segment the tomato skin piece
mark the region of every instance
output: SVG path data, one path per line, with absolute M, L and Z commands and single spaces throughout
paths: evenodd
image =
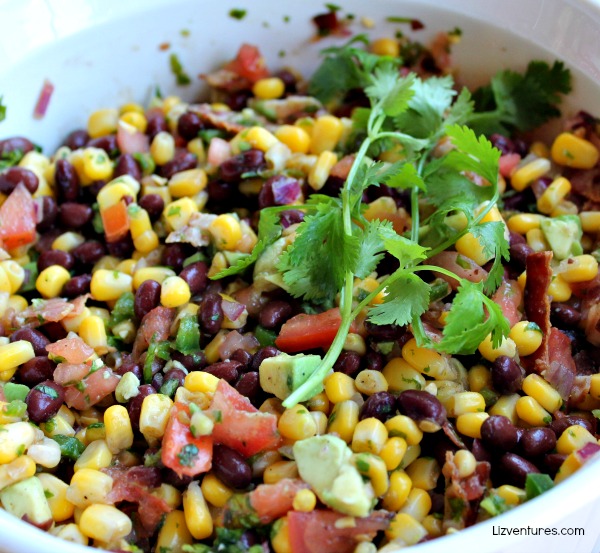
M 36 219 L 35 208 L 32 196 L 23 183 L 19 183 L 0 207 L 0 236 L 6 249 L 11 249 L 33 243 L 36 237 Z
M 112 242 L 116 241 L 123 237 L 129 231 L 130 225 L 129 219 L 127 211 L 127 207 L 124 201 L 120 200 L 119 202 L 101 211 L 101 217 L 107 242 Z
M 293 501 L 296 494 L 300 490 L 309 488 L 308 484 L 299 479 L 285 478 L 273 484 L 259 484 L 256 489 L 250 492 L 250 503 L 262 524 L 267 524 L 283 516 L 293 509 Z
M 300 314 L 293 317 L 286 322 L 281 328 L 279 335 L 275 341 L 276 346 L 281 350 L 287 353 L 296 353 L 302 351 L 318 348 L 328 349 L 331 345 L 338 331 L 341 324 L 341 317 L 339 308 L 334 308 L 318 314 Z M 356 332 L 356 327 L 353 321 L 350 330 L 352 332 Z
M 235 59 L 228 63 L 225 68 L 248 80 L 253 83 L 261 79 L 269 76 L 269 72 L 265 65 L 264 59 L 257 47 L 246 43 L 240 46 Z
M 249 457 L 264 450 L 277 448 L 282 441 L 277 429 L 277 417 L 273 414 L 261 412 L 253 406 L 247 398 L 243 396 L 224 380 L 221 379 L 214 394 L 211 404 L 208 410 L 215 421 L 212 436 L 215 442 L 223 444 L 234 449 L 246 457 Z
M 355 518 L 355 526 L 349 527 L 336 527 L 336 522 L 342 518 L 347 518 L 347 516 L 328 510 L 319 509 L 309 512 L 290 511 L 287 515 L 291 553 L 353 553 L 358 543 L 357 537 L 366 534 L 374 534 L 379 531 L 387 529 L 392 514 L 383 511 L 372 513 L 369 517 L 361 518 Z
M 209 436 L 194 437 L 189 426 L 180 420 L 180 414 L 189 417 L 190 411 L 187 405 L 177 402 L 172 407 L 169 420 L 163 438 L 161 452 L 161 461 L 167 467 L 172 469 L 179 477 L 186 476 L 194 476 L 201 473 L 208 472 L 212 466 L 213 438 Z M 181 464 L 181 452 L 188 444 L 197 447 L 197 453 L 186 464 Z

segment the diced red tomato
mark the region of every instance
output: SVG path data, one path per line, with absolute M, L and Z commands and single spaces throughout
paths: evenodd
M 254 83 L 258 80 L 269 76 L 269 72 L 265 65 L 265 61 L 257 47 L 249 44 L 242 44 L 237 54 L 235 59 L 228 63 L 224 68 L 236 73 L 241 77 L 245 78 Z
M 87 345 L 79 336 L 67 337 L 56 342 L 48 344 L 45 349 L 54 356 L 63 358 L 67 363 L 74 364 L 79 364 L 84 362 L 94 353 L 94 349 Z
M 303 480 L 285 478 L 273 484 L 262 484 L 250 493 L 250 503 L 256 513 L 262 524 L 267 524 L 283 516 L 293 509 L 293 501 L 295 496 L 298 491 L 309 487 Z
M 357 537 L 363 535 L 372 535 L 381 530 L 385 530 L 389 525 L 390 515 L 386 512 L 375 512 L 367 518 L 356 518 L 353 526 L 346 525 L 336 526 L 336 521 L 347 516 L 327 510 L 315 510 L 311 512 L 304 512 L 290 511 L 287 516 L 288 520 L 289 538 L 292 553 L 352 553 L 358 542 Z
M 513 170 L 514 170 L 521 160 L 521 156 L 516 153 L 505 154 L 499 157 L 499 170 L 500 174 L 504 177 L 509 177 Z
M 504 280 L 492 297 L 492 300 L 499 305 L 504 315 L 507 319 L 511 327 L 521 320 L 522 316 L 519 307 L 522 301 L 523 295 L 520 288 L 516 282 L 511 280 Z
M 180 419 L 190 417 L 190 411 L 187 405 L 177 402 L 173 406 L 163 439 L 161 451 L 161 459 L 163 464 L 174 471 L 179 477 L 186 476 L 192 476 L 209 471 L 212 466 L 213 436 L 202 436 L 194 437 L 188 424 Z
M 113 392 L 120 380 L 119 376 L 114 374 L 110 367 L 105 367 L 94 372 L 88 376 L 77 386 L 70 386 L 65 388 L 65 402 L 69 407 L 81 410 L 86 409 L 94 405 Z
M 149 152 L 149 140 L 148 136 L 141 132 L 134 129 L 129 128 L 124 124 L 120 122 L 117 131 L 117 144 L 121 153 L 127 153 L 131 154 L 141 152 Z
M 3 241 L 5 248 L 11 249 L 33 243 L 36 237 L 36 217 L 34 203 L 31 195 L 23 183 L 19 183 L 0 207 L 0 237 Z
M 130 224 L 127 212 L 127 207 L 124 201 L 120 200 L 119 202 L 101 211 L 101 216 L 107 242 L 114 242 L 126 235 L 129 230 Z
M 281 350 L 288 353 L 293 353 L 316 348 L 322 348 L 327 349 L 332 343 L 341 324 L 341 316 L 338 308 L 334 308 L 322 313 L 316 314 L 300 314 L 293 317 L 284 324 L 281 329 L 279 335 L 275 341 L 276 346 Z M 356 332 L 356 326 L 354 321 L 351 326 L 351 332 Z
M 275 415 L 261 412 L 252 405 L 248 399 L 240 394 L 224 380 L 220 380 L 209 409 L 215 421 L 212 437 L 215 442 L 223 444 L 236 450 L 245 456 L 249 457 L 261 451 L 278 447 L 282 441 L 277 429 L 277 419 Z

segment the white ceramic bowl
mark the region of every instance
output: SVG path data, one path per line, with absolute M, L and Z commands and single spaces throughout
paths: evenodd
M 270 68 L 292 65 L 308 77 L 321 48 L 335 42 L 331 37 L 319 42 L 309 41 L 315 32 L 309 18 L 326 10 L 321 0 L 290 1 L 254 0 L 85 0 L 0 0 L 0 92 L 8 109 L 8 117 L 0 126 L 0 138 L 18 134 L 27 136 L 51 152 L 71 129 L 84 126 L 89 111 L 129 101 L 146 102 L 151 88 L 159 84 L 162 90 L 192 101 L 203 88 L 198 78 L 187 88 L 176 87 L 168 63 L 169 53 L 177 53 L 187 71 L 194 76 L 232 58 L 242 41 L 260 45 Z M 500 68 L 523 69 L 530 59 L 564 60 L 574 73 L 574 91 L 563 108 L 565 116 L 581 107 L 600 116 L 600 3 L 590 0 L 463 0 L 436 0 L 339 0 L 343 12 L 356 14 L 355 33 L 368 30 L 360 24 L 363 16 L 374 20 L 376 37 L 392 33 L 398 26 L 384 22 L 387 15 L 418 17 L 427 27 L 414 36 L 424 41 L 438 30 L 463 29 L 463 41 L 454 50 L 463 83 L 479 84 Z M 555 489 L 502 516 L 450 536 L 414 547 L 418 553 L 464 552 L 491 553 L 587 553 L 600 551 L 598 516 L 600 512 L 600 459 L 596 459 Z M 34 553 L 45 552 L 82 553 L 92 550 L 59 540 L 0 511 L 0 553 Z M 585 536 L 526 535 L 500 536 L 501 528 L 585 528 Z M 44 119 L 33 119 L 32 113 L 45 78 L 56 87 Z M 241 22 L 227 15 L 232 8 L 247 8 L 247 15 Z M 161 51 L 160 44 L 169 44 L 169 50 Z

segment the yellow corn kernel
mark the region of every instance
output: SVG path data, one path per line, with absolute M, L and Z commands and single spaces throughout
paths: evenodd
M 592 255 L 587 254 L 583 254 L 565 260 L 560 263 L 558 271 L 562 280 L 570 283 L 585 282 L 594 279 L 598 273 L 598 263 Z
M 583 232 L 590 233 L 596 233 L 600 232 L 600 211 L 580 211 L 579 216 Z
M 330 407 L 330 401 L 328 397 L 325 392 L 320 392 L 322 393 L 317 394 L 310 399 L 306 403 L 307 408 L 312 412 L 316 411 L 321 412 L 325 414 L 329 413 Z
M 351 351 L 363 356 L 366 352 L 366 345 L 364 340 L 362 336 L 356 333 L 349 332 L 346 338 L 343 345 L 343 351 Z
M 541 330 L 537 324 L 526 321 L 520 321 L 513 326 L 509 332 L 509 336 L 514 342 L 520 357 L 529 355 L 535 352 L 541 344 L 543 337 Z
M 132 446 L 134 436 L 128 411 L 123 405 L 113 405 L 106 410 L 104 416 L 104 421 L 106 432 L 106 440 L 108 447 L 113 454 L 116 454 L 123 450 L 130 448 Z
M 282 125 L 276 130 L 275 135 L 277 139 L 287 146 L 292 152 L 297 153 L 306 154 L 308 151 L 310 146 L 311 138 L 308 132 L 299 126 L 293 125 Z
M 86 546 L 88 545 L 89 541 L 88 537 L 83 535 L 76 523 L 69 523 L 67 524 L 54 526 L 48 532 L 62 540 Z
M 83 161 L 82 165 L 85 176 L 93 181 L 96 180 L 108 180 L 112 176 L 114 168 L 113 164 L 108 155 L 103 149 L 91 147 L 89 147 L 84 150 L 82 160 Z
M 384 461 L 377 455 L 365 452 L 353 455 L 353 464 L 362 475 L 369 478 L 376 497 L 382 497 L 387 493 L 390 484 L 387 469 Z
M 108 301 L 117 300 L 123 294 L 127 292 L 132 292 L 132 278 L 130 275 L 114 270 L 101 269 L 96 271 L 92 274 L 92 278 L 90 286 L 91 293 L 94 299 L 98 301 Z
M 133 102 L 129 102 L 122 104 L 119 108 L 119 112 L 121 115 L 128 112 L 133 112 L 141 114 L 145 114 L 145 110 L 143 106 L 137 103 Z
M 515 343 L 510 337 L 504 337 L 498 347 L 494 348 L 492 344 L 491 335 L 489 333 L 479 346 L 478 349 L 482 356 L 487 360 L 491 362 L 495 361 L 495 359 L 501 356 L 506 356 L 512 358 L 514 358 L 517 352 Z
M 290 542 L 288 522 L 287 515 L 277 520 L 273 526 L 271 533 L 271 547 L 275 553 L 292 553 L 292 550 Z
M 582 464 L 576 453 L 570 453 L 566 458 L 561 465 L 554 479 L 554 483 L 557 484 L 561 482 L 570 476 L 574 473 L 580 468 Z
M 426 384 L 424 377 L 406 361 L 401 358 L 397 357 L 390 360 L 383 369 L 382 373 L 388 385 L 388 389 L 393 392 L 399 392 L 410 389 L 422 390 Z
M 550 249 L 550 248 L 541 229 L 532 229 L 526 232 L 526 239 L 527 243 L 531 248 L 535 252 L 540 252 L 545 251 Z
M 406 453 L 408 445 L 405 439 L 398 436 L 388 438 L 388 439 L 379 452 L 379 455 L 383 460 L 388 471 L 392 471 L 398 468 L 403 460 L 404 456 Z
M 295 461 L 280 460 L 267 466 L 263 474 L 263 480 L 265 484 L 274 484 L 284 479 L 293 479 L 299 477 L 298 469 Z
M 472 413 L 485 411 L 485 401 L 483 396 L 477 392 L 460 392 L 451 397 L 446 404 L 449 416 L 456 417 L 466 413 Z
M 58 523 L 69 519 L 73 516 L 74 506 L 67 500 L 66 495 L 68 487 L 67 483 L 53 475 L 49 473 L 40 472 L 37 476 L 43 487 L 46 498 L 51 511 L 53 520 Z
M 207 502 L 214 506 L 219 508 L 225 506 L 227 502 L 234 492 L 211 472 L 208 472 L 202 480 L 201 489 L 203 495 Z
M 352 450 L 356 453 L 367 452 L 377 454 L 380 452 L 388 439 L 388 431 L 383 422 L 376 418 L 372 417 L 368 417 L 358 422 L 354 429 L 351 446 Z
M 163 483 L 151 494 L 164 500 L 172 509 L 176 509 L 180 507 L 182 502 L 182 495 L 180 491 L 176 488 L 171 485 Z
M 542 221 L 547 218 L 542 215 L 530 213 L 520 213 L 512 216 L 508 219 L 507 224 L 509 230 L 521 235 L 525 235 L 530 230 L 535 229 L 539 229 Z
M 188 283 L 182 278 L 178 276 L 169 276 L 162 282 L 160 298 L 161 304 L 166 307 L 173 308 L 179 307 L 188 303 L 191 297 L 191 292 Z
M 560 393 L 549 383 L 540 376 L 538 374 L 532 373 L 525 378 L 522 385 L 523 391 L 528 395 L 536 399 L 542 407 L 551 413 L 559 409 L 562 405 L 562 399 Z
M 386 428 L 387 428 L 389 437 L 400 437 L 404 439 L 409 446 L 419 444 L 423 437 L 423 433 L 417 425 L 417 423 L 409 417 L 405 415 L 397 415 L 384 422 Z
M 325 435 L 327 428 L 327 415 L 320 411 L 311 411 L 310 414 L 313 418 L 315 422 L 316 426 L 316 435 Z
M 77 507 L 84 508 L 91 504 L 100 503 L 106 503 L 108 494 L 112 490 L 113 479 L 108 475 L 98 470 L 88 468 L 84 468 L 74 473 L 66 493 L 67 499 Z
M 164 217 L 171 230 L 178 230 L 187 225 L 192 215 L 198 212 L 198 205 L 190 198 L 184 197 L 167 204 L 163 212 Z
M 114 133 L 117 129 L 118 119 L 118 111 L 113 108 L 107 108 L 98 110 L 90 114 L 87 124 L 87 131 L 91 138 L 95 138 Z
M 278 422 L 278 430 L 283 437 L 293 440 L 300 440 L 311 437 L 316 435 L 317 428 L 314 420 L 307 409 L 302 405 L 298 405 L 285 410 L 281 415 Z
M 329 418 L 327 432 L 330 433 L 336 432 L 347 444 L 351 442 L 355 428 L 358 422 L 359 407 L 357 403 L 351 400 L 346 400 L 334 405 L 333 409 Z
M 0 267 L 9 284 L 8 290 L 4 290 L 4 285 L 0 287 L 1 291 L 7 291 L 12 294 L 15 294 L 20 288 L 24 280 L 25 274 L 25 269 L 17 262 L 13 260 L 5 260 L 0 262 Z
M 490 387 L 491 383 L 491 373 L 490 369 L 483 365 L 479 364 L 474 366 L 469 369 L 468 374 L 469 389 L 474 392 L 480 392 L 483 388 Z
M 89 444 L 90 443 L 97 440 L 105 440 L 106 436 L 106 429 L 104 423 L 93 423 L 85 429 L 86 431 L 85 436 Z M 136 383 L 140 383 L 138 379 Z M 129 374 L 134 374 L 132 373 L 126 373 Z
M 406 453 L 401 463 L 400 468 L 405 469 L 414 461 L 421 455 L 421 448 L 419 444 L 414 445 L 409 445 Z
M 239 220 L 231 214 L 222 214 L 212 221 L 208 229 L 211 234 L 217 248 L 221 250 L 234 250 L 242 238 L 242 229 Z
M 380 371 L 369 369 L 365 369 L 358 373 L 355 378 L 355 384 L 358 391 L 369 396 L 379 392 L 384 392 L 388 390 L 388 384 L 384 376 Z
M 537 157 L 542 158 L 550 158 L 550 150 L 548 146 L 543 142 L 539 141 L 536 141 L 531 144 L 529 151 Z
M 495 404 L 490 407 L 489 411 L 490 415 L 504 415 L 509 421 L 516 425 L 519 417 L 517 414 L 517 402 L 521 396 L 518 394 L 510 394 L 505 396 L 501 396 Z
M 311 141 L 309 151 L 312 154 L 320 154 L 326 151 L 332 152 L 340 140 L 343 130 L 343 123 L 339 118 L 332 115 L 324 115 L 317 118 L 313 127 L 311 135 Z
M 198 540 L 204 539 L 210 536 L 213 531 L 213 520 L 201 490 L 199 482 L 194 481 L 189 484 L 187 489 L 183 494 L 183 507 L 186 525 L 194 538 Z
M 66 317 L 60 322 L 67 332 L 79 332 L 80 327 L 82 322 L 86 319 L 91 315 L 91 311 L 88 307 L 84 307 L 82 311 L 79 315 L 71 317 Z
M 130 204 L 127 209 L 129 220 L 131 237 L 134 240 L 147 231 L 152 229 L 152 225 L 147 211 L 136 204 Z
M 563 279 L 561 274 L 556 274 L 558 275 L 554 275 L 548 287 L 548 295 L 552 297 L 552 301 L 559 302 L 566 302 L 571 298 L 572 292 L 571 288 L 568 282 Z
M 111 270 L 111 271 L 116 269 L 120 262 L 118 258 L 112 256 L 106 255 L 101 258 L 95 263 L 91 273 L 95 273 L 98 270 L 104 269 L 105 270 Z
M 74 464 L 74 471 L 76 472 L 85 469 L 92 469 L 97 471 L 103 468 L 107 468 L 112 463 L 113 455 L 107 444 L 106 440 L 101 439 L 90 442 L 89 444 Z
M 197 168 L 179 172 L 172 176 L 168 183 L 168 187 L 172 197 L 179 198 L 187 196 L 191 197 L 197 194 L 206 188 L 207 182 L 207 177 L 206 172 L 202 169 Z
M 410 478 L 414 488 L 419 488 L 423 490 L 432 490 L 436 487 L 437 481 L 441 473 L 440 468 L 437 462 L 434 458 L 426 457 L 420 457 L 414 461 L 406 468 L 406 472 Z
M 0 270 L 0 292 L 7 294 L 11 294 L 11 286 L 10 281 L 7 274 L 6 273 L 1 267 Z
M 252 92 L 256 98 L 263 100 L 268 100 L 280 98 L 285 93 L 285 85 L 282 79 L 275 77 L 269 77 L 267 78 L 262 78 L 255 82 L 252 88 Z
M 320 153 L 315 164 L 311 168 L 308 175 L 308 183 L 311 188 L 316 191 L 320 190 L 324 185 L 328 178 L 332 168 L 338 161 L 336 153 L 327 150 Z
M 385 56 L 398 57 L 400 53 L 400 47 L 398 42 L 396 39 L 388 37 L 383 37 L 373 41 L 370 45 L 370 49 L 372 53 L 379 55 Z
M 537 209 L 542 213 L 547 214 L 551 214 L 571 190 L 571 185 L 570 181 L 563 177 L 558 177 L 552 181 L 552 183 L 548 186 L 537 200 Z
M 201 138 L 198 137 L 193 139 L 188 142 L 187 147 L 188 152 L 192 153 L 197 156 L 198 162 L 202 164 L 206 162 L 206 153 L 203 142 Z
M 145 133 L 147 126 L 147 120 L 143 113 L 136 110 L 129 110 L 131 111 L 126 111 L 121 114 L 119 121 L 124 123 L 132 127 L 136 130 L 142 133 Z
M 85 508 L 81 516 L 79 523 L 79 527 L 82 533 L 88 537 L 97 540 L 108 543 L 125 537 L 132 531 L 132 521 L 127 515 L 112 505 L 94 504 Z
M 70 423 L 59 413 L 48 421 L 40 424 L 40 428 L 46 436 L 51 437 L 58 435 L 65 435 L 71 437 L 75 436 L 75 431 L 72 424 Z
M 462 236 L 456 241 L 455 246 L 456 250 L 462 255 L 472 260 L 479 265 L 483 265 L 492 259 L 493 255 L 486 254 L 478 238 L 469 232 Z
M 214 393 L 220 380 L 217 377 L 204 371 L 191 371 L 186 376 L 184 382 L 184 387 L 191 392 Z
M 389 526 L 384 533 L 389 540 L 396 540 L 397 543 L 401 543 L 407 546 L 415 545 L 427 536 L 427 531 L 423 525 L 411 515 L 406 513 L 397 513 L 391 521 Z
M 427 491 L 421 488 L 415 487 L 413 482 L 413 487 L 410 492 L 406 501 L 400 511 L 402 513 L 410 515 L 420 522 L 429 514 L 432 504 L 431 498 Z
M 173 402 L 168 396 L 159 393 L 149 395 L 144 398 L 140 414 L 139 429 L 146 439 L 160 439 L 164 434 L 170 413 Z
M 133 289 L 137 290 L 144 281 L 149 280 L 153 280 L 161 284 L 166 278 L 175 276 L 175 271 L 167 267 L 157 266 L 153 266 L 151 267 L 142 267 L 134 272 L 132 281 Z
M 225 339 L 228 333 L 226 330 L 220 330 L 204 349 L 205 356 L 208 363 L 213 363 L 220 359 L 219 348 Z
M 459 432 L 471 438 L 481 438 L 481 426 L 485 420 L 489 417 L 489 414 L 485 412 L 478 412 L 476 413 L 467 413 L 460 415 L 456 418 L 456 426 Z
M 191 545 L 193 542 L 193 537 L 187 527 L 185 516 L 183 511 L 179 510 L 174 510 L 166 514 L 164 522 L 159 531 L 155 551 L 170 551 L 174 552 L 182 550 L 183 545 Z
M 561 200 L 558 204 L 553 210 L 550 214 L 551 217 L 557 217 L 563 215 L 578 215 L 579 211 L 578 207 L 575 203 L 568 200 Z
M 556 137 L 551 147 L 551 155 L 554 162 L 560 165 L 581 169 L 590 169 L 595 166 L 599 158 L 599 152 L 596 146 L 587 140 L 568 132 L 564 132 Z
M 547 425 L 552 421 L 552 417 L 549 412 L 544 409 L 533 397 L 527 396 L 523 396 L 518 399 L 515 406 L 518 417 L 523 421 L 533 426 L 543 426 Z
M 390 484 L 387 492 L 383 498 L 382 503 L 383 508 L 390 511 L 398 511 L 402 508 L 406 501 L 412 488 L 412 482 L 407 473 L 403 470 L 395 470 L 390 475 Z
M 147 230 L 139 236 L 133 240 L 134 246 L 136 250 L 142 254 L 147 254 L 155 250 L 159 247 L 160 243 L 158 236 L 154 230 Z
M 94 315 L 90 315 L 81 322 L 78 333 L 83 340 L 99 355 L 103 355 L 109 351 L 107 337 L 104 322 L 100 317 Z
M 165 131 L 161 131 L 155 135 L 150 145 L 150 153 L 155 163 L 160 166 L 165 164 L 172 160 L 175 154 L 175 144 L 174 137 L 169 133 Z
M 55 298 L 60 295 L 65 284 L 70 280 L 71 276 L 68 270 L 59 265 L 51 265 L 40 272 L 36 280 L 36 288 L 41 295 L 46 299 Z
M 579 425 L 572 425 L 565 430 L 557 440 L 556 449 L 558 453 L 568 455 L 579 450 L 588 443 L 596 443 L 596 438 L 586 429 Z
M 477 462 L 474 456 L 470 451 L 465 449 L 462 449 L 457 451 L 454 455 L 454 463 L 458 470 L 458 474 L 460 478 L 465 478 L 473 474 L 476 468 L 476 464 Z
M 7 381 L 11 379 L 18 366 L 32 359 L 35 355 L 32 344 L 26 340 L 16 340 L 16 341 L 0 345 L 0 380 Z M 3 438 L 0 433 L 0 440 Z
M 243 131 L 234 137 L 232 146 L 235 151 L 235 144 L 241 141 L 249 143 L 252 147 L 265 152 L 278 143 L 277 138 L 269 131 L 265 127 L 255 126 Z
M 515 486 L 509 485 L 502 485 L 496 489 L 496 494 L 501 497 L 505 501 L 507 505 L 515 506 L 523 503 L 526 499 L 526 494 L 524 489 Z
M 357 391 L 355 385 L 354 379 L 347 375 L 341 372 L 334 372 L 325 378 L 324 384 L 326 397 L 330 402 L 336 404 L 351 399 Z
M 596 399 L 600 399 L 600 373 L 597 373 L 591 376 L 590 387 L 589 392 L 592 398 Z
M 293 502 L 293 506 L 294 510 L 302 512 L 309 512 L 313 511 L 316 506 L 316 495 L 311 490 L 307 489 L 302 489 L 297 492 L 294 497 Z
M 34 476 L 36 472 L 36 464 L 28 455 L 24 455 L 14 458 L 13 460 L 0 464 L 0 490 L 21 481 Z
M 415 369 L 421 373 L 436 379 L 437 380 L 454 379 L 456 376 L 455 372 L 448 364 L 447 360 L 440 354 L 432 350 L 418 346 L 415 339 L 411 338 L 402 348 L 402 358 L 406 361 Z
M 517 191 L 522 191 L 535 180 L 541 178 L 549 172 L 551 168 L 551 163 L 548 159 L 542 158 L 537 158 L 518 168 L 511 176 L 511 186 Z

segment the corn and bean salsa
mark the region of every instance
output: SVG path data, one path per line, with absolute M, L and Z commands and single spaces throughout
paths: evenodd
M 42 154 L 31 140 L 18 136 L 0 139 L 0 255 L 0 504 L 10 513 L 65 540 L 115 551 L 182 552 L 366 553 L 392 551 L 447 534 L 508 511 L 565 480 L 600 450 L 596 425 L 600 407 L 598 237 L 600 221 L 598 120 L 582 112 L 565 121 L 563 131 L 547 141 L 527 141 L 527 125 L 517 118 L 472 116 L 473 142 L 466 127 L 452 126 L 469 103 L 453 81 L 449 48 L 458 35 L 440 34 L 428 48 L 391 36 L 333 52 L 310 83 L 292 70 L 269 71 L 256 47 L 244 44 L 235 59 L 205 78 L 211 88 L 211 101 L 188 103 L 174 95 L 97 110 L 52 153 Z M 495 155 L 492 173 L 458 160 L 465 143 L 474 144 L 469 159 Z M 459 333 L 456 309 L 466 309 L 495 273 L 479 315 L 467 311 Z M 439 171 L 467 192 L 457 199 L 435 186 L 433 176 Z M 490 248 L 484 229 L 494 229 L 493 239 L 507 250 Z M 390 131 L 368 144 L 378 124 Z M 334 221 L 351 202 L 346 225 Z M 475 93 L 475 106 L 485 113 L 485 99 Z M 558 79 L 566 76 L 558 65 L 548 69 Z M 547 117 L 557 116 L 556 106 L 545 103 Z M 371 167 L 360 174 L 358 158 Z M 304 269 L 322 264 L 318 275 Z M 385 280 L 403 270 L 401 281 Z M 343 183 L 362 183 L 357 192 Z M 499 99 L 489 112 L 502 112 Z

